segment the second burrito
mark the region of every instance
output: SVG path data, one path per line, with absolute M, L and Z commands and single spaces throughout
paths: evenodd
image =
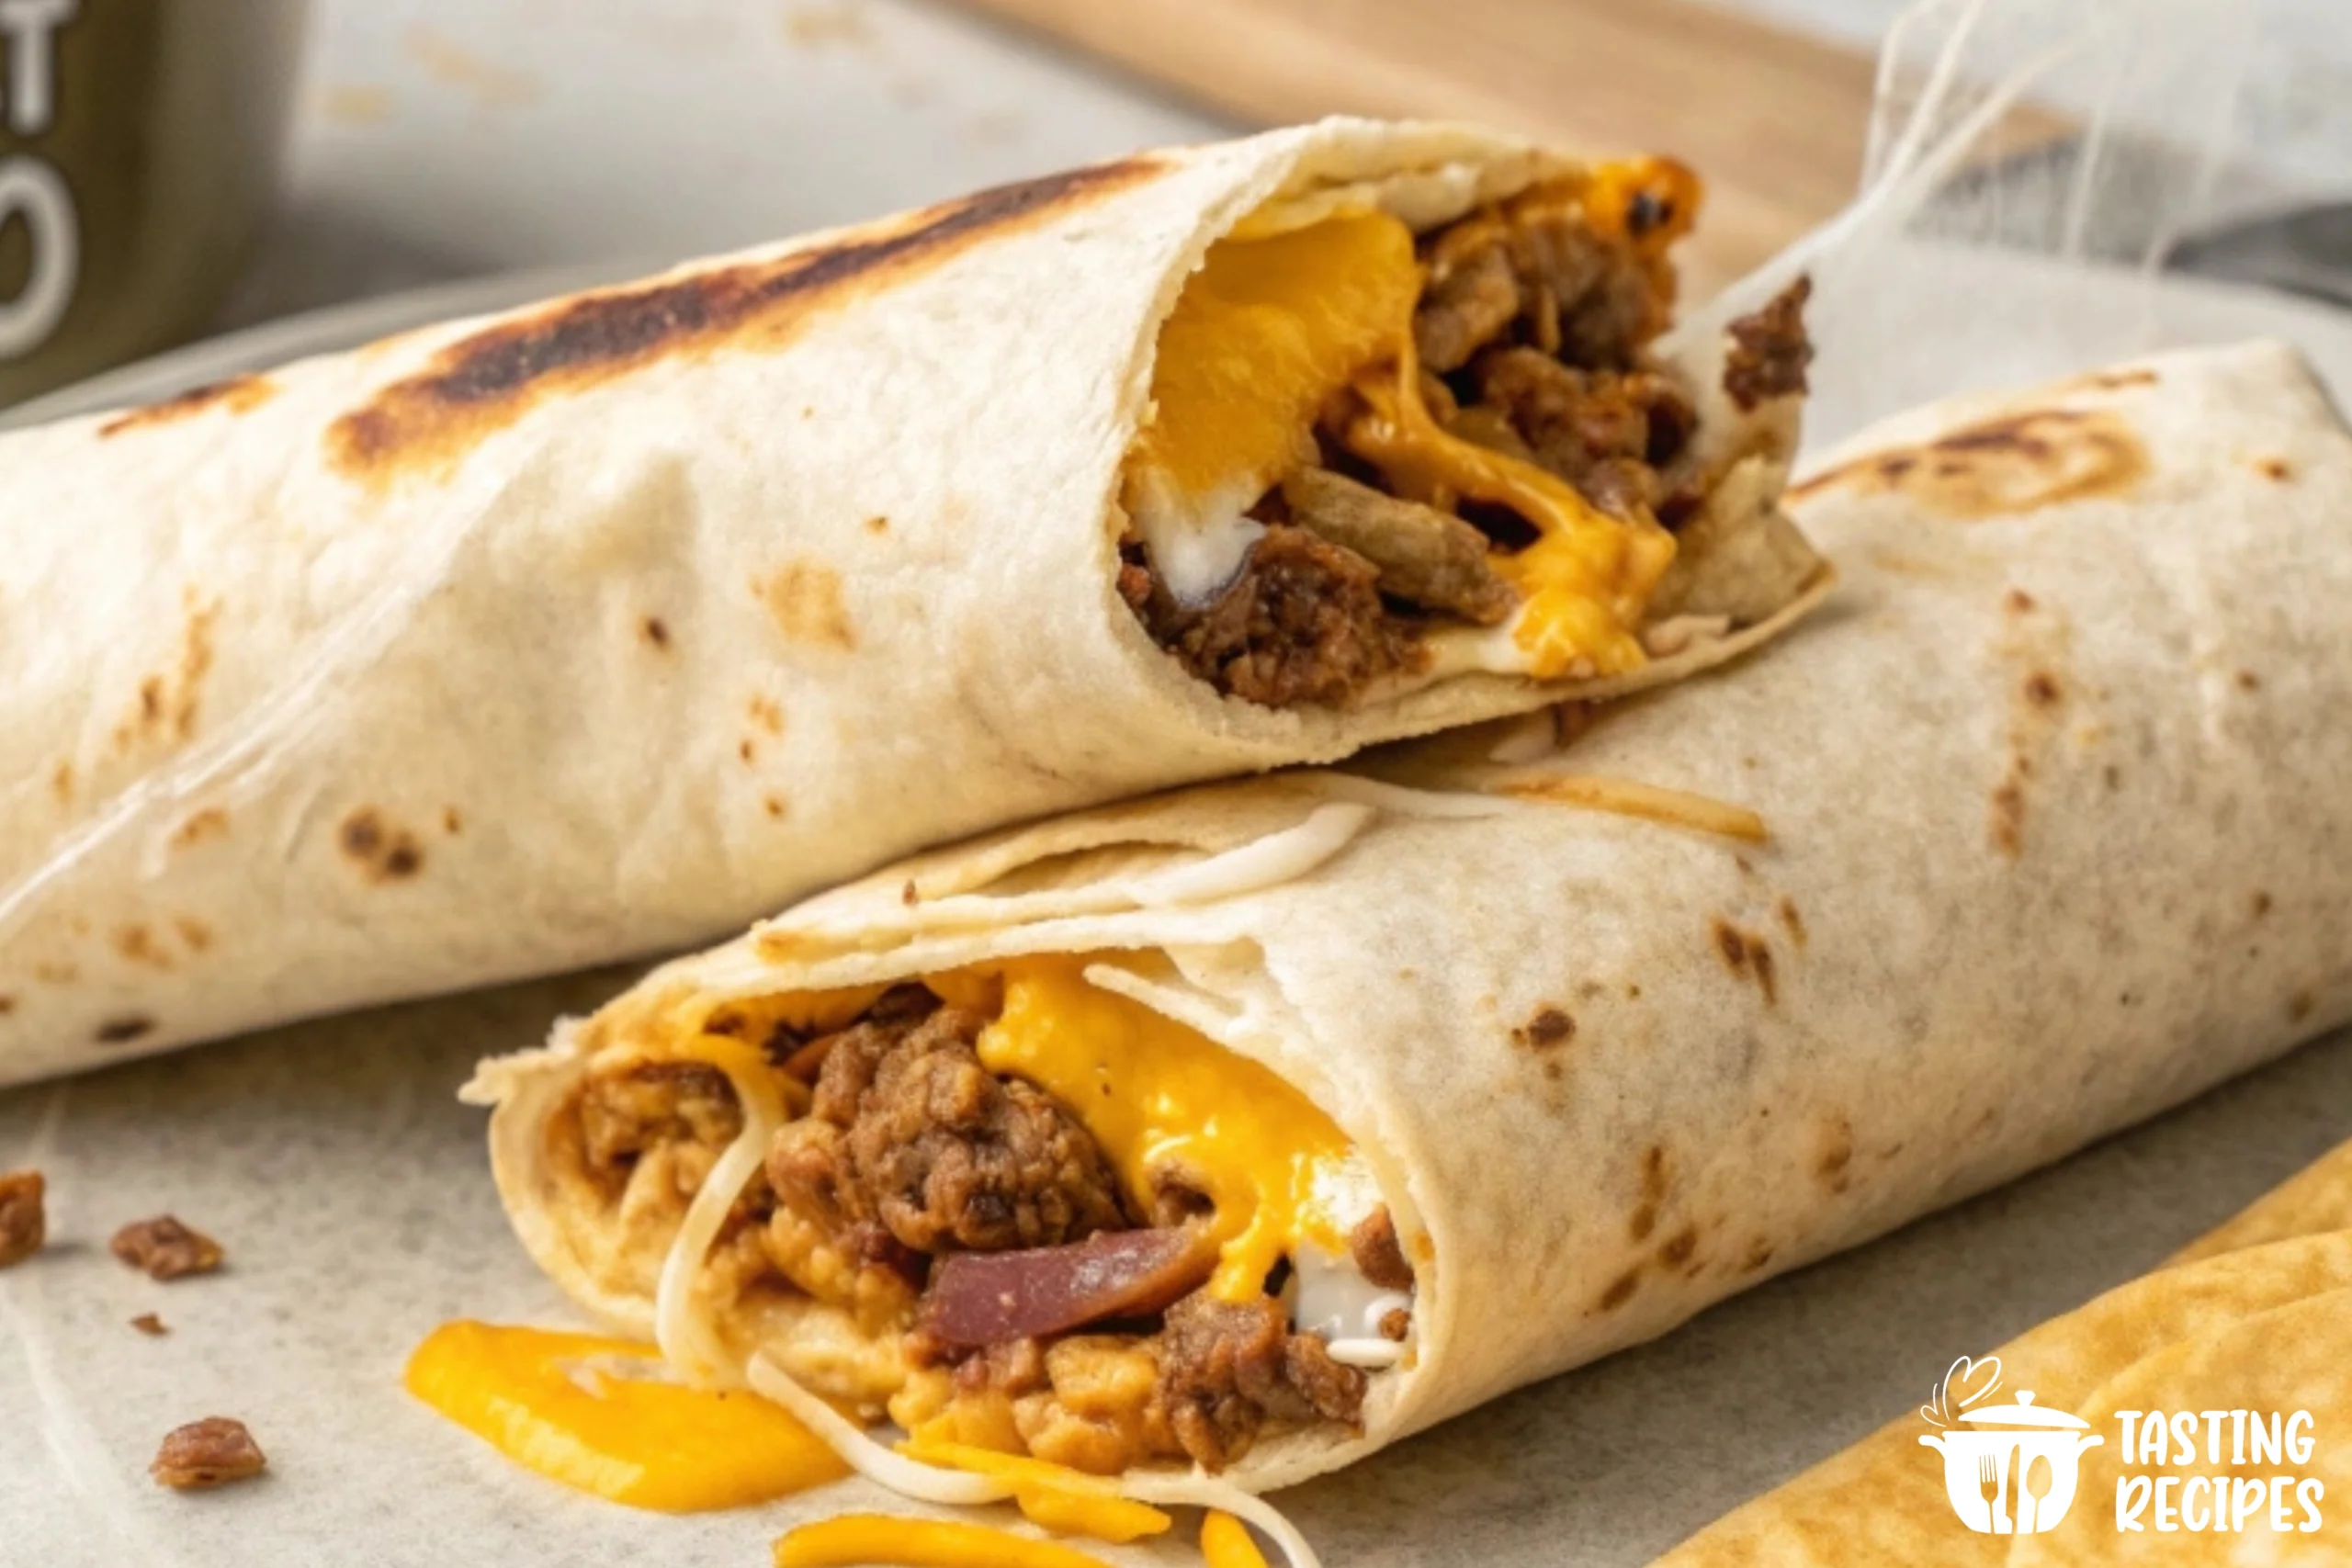
M 1122 1476 L 1144 1496 L 1171 1473 L 1264 1490 L 1311 1476 L 1513 1387 L 1660 1333 L 1716 1299 L 2027 1170 L 2275 1055 L 2352 1010 L 2343 884 L 2352 694 L 2352 443 L 2290 353 L 2262 346 L 2165 358 L 2018 397 L 1966 400 L 1892 423 L 1810 484 L 1803 515 L 1847 580 L 1813 625 L 1735 668 L 1601 715 L 1563 751 L 1544 727 L 1441 739 L 1347 773 L 1285 775 L 1071 818 L 919 860 L 804 905 L 728 946 L 664 968 L 541 1051 L 484 1066 L 495 1173 L 523 1242 L 571 1294 L 698 1378 L 750 1381 L 830 1434 L 854 1463 L 915 1491 L 982 1450 Z

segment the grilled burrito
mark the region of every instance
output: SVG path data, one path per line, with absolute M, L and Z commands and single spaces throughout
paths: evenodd
M 1339 757 L 1370 742 L 1670 680 L 1764 637 L 1819 594 L 1820 562 L 1776 506 L 1805 381 L 1803 284 L 1724 330 L 1669 339 L 1671 244 L 1694 220 L 1697 181 L 1668 160 L 1586 165 L 1468 130 L 1335 121 L 1222 145 L 1143 154 L 337 355 L 0 440 L 0 660 L 14 765 L 0 807 L 0 1082 L 298 1015 L 700 942 L 894 856 L 1012 821 L 1208 777 Z
M 873 1475 L 920 1494 L 971 1452 L 994 1450 L 1126 1479 L 1212 1472 L 1251 1491 L 1299 1481 L 1521 1384 L 1660 1333 L 1717 1299 L 2044 1163 L 2352 1017 L 2340 862 L 2351 836 L 2352 630 L 2352 442 L 2292 352 L 2261 344 L 2165 357 L 2027 393 L 1955 400 L 1877 429 L 1793 492 L 1844 581 L 1814 622 L 1736 666 L 1595 716 L 1489 726 L 1313 771 L 1129 803 L 935 852 L 806 903 L 724 946 L 664 966 L 541 1049 L 484 1064 L 469 1094 L 493 1106 L 490 1148 L 502 1197 L 531 1257 L 579 1303 L 701 1378 L 742 1381 L 788 1404 Z

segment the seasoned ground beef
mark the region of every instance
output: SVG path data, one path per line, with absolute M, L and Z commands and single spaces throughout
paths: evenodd
M 46 1239 L 45 1179 L 40 1170 L 24 1169 L 0 1174 L 0 1268 L 14 1266 L 40 1250 Z
M 177 1490 L 207 1489 L 258 1475 L 266 1467 L 267 1460 L 245 1426 L 234 1418 L 213 1416 L 175 1428 L 163 1439 L 150 1472 L 160 1484 Z
M 1659 469 L 1679 455 L 1696 423 L 1690 403 L 1666 377 L 1650 371 L 1585 370 L 1572 367 L 1532 348 L 1510 347 L 1489 350 L 1479 357 L 1474 370 L 1479 400 L 1474 407 L 1497 411 L 1517 434 L 1530 458 L 1576 487 L 1594 504 L 1621 516 L 1657 507 L 1662 497 Z
M 164 1281 L 215 1270 L 222 1261 L 223 1250 L 216 1241 L 169 1215 L 124 1225 L 111 1239 L 110 1249 L 118 1259 L 147 1273 L 152 1280 Z
M 656 1061 L 635 1064 L 618 1072 L 592 1074 L 578 1106 L 586 1155 L 594 1167 L 605 1171 L 625 1171 L 657 1144 L 700 1143 L 716 1151 L 733 1140 L 741 1132 L 741 1113 L 727 1075 L 715 1066 L 697 1061 Z
M 1351 1257 L 1360 1273 L 1373 1285 L 1387 1290 L 1409 1291 L 1415 1283 L 1414 1270 L 1402 1251 L 1390 1211 L 1383 1204 L 1350 1233 L 1349 1243 Z
M 1244 1455 L 1267 1420 L 1305 1421 L 1316 1417 L 1350 1424 L 1358 1421 L 1368 1379 L 1363 1371 L 1332 1361 L 1320 1337 L 1288 1333 L 1286 1314 L 1279 1303 L 1268 1297 L 1243 1305 L 1219 1302 L 1204 1290 L 1170 1307 L 1157 1348 L 1160 1395 L 1171 1430 L 1188 1457 L 1210 1470 L 1221 1469 Z
M 1726 330 L 1733 341 L 1723 375 L 1724 391 L 1745 412 L 1774 398 L 1804 393 L 1808 389 L 1806 373 L 1814 354 L 1804 325 L 1804 311 L 1812 288 L 1810 276 L 1801 276 L 1761 310 L 1733 321 Z
M 1156 583 L 1141 611 L 1148 629 L 1190 672 L 1236 697 L 1270 706 L 1317 704 L 1344 707 L 1375 680 L 1411 668 L 1417 658 L 1408 625 L 1386 610 L 1377 585 L 1379 571 L 1362 556 L 1296 526 L 1274 523 L 1257 542 L 1238 576 L 1202 610 L 1186 610 Z
M 969 1010 L 943 1006 L 919 1018 L 863 1021 L 842 1032 L 824 1057 L 809 1114 L 781 1129 L 765 1161 L 769 1179 L 783 1203 L 836 1235 L 878 1224 L 898 1244 L 913 1251 L 991 1250 L 1056 1245 L 1127 1224 L 1114 1177 L 1090 1134 L 1050 1097 L 1023 1081 L 1000 1079 L 980 1066 L 972 1046 L 987 1019 Z

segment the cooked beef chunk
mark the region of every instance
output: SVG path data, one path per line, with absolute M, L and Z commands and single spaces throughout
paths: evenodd
M 1355 1227 L 1349 1238 L 1351 1257 L 1360 1273 L 1373 1285 L 1387 1290 L 1411 1290 L 1415 1280 L 1414 1270 L 1403 1253 L 1389 1209 L 1384 1204 Z
M 1810 276 L 1800 277 L 1762 309 L 1731 322 L 1726 330 L 1733 342 L 1723 374 L 1723 389 L 1742 411 L 1750 411 L 1765 400 L 1808 391 L 1806 371 L 1814 355 L 1803 315 L 1812 289 Z
M 1484 231 L 1459 226 L 1431 246 L 1429 283 L 1415 313 L 1414 333 L 1419 364 L 1433 372 L 1450 372 L 1465 364 L 1477 350 L 1512 324 L 1521 310 L 1521 291 L 1506 232 L 1497 224 Z
M 232 1418 L 212 1416 L 175 1428 L 164 1438 L 150 1472 L 158 1483 L 177 1490 L 205 1489 L 256 1475 L 266 1468 L 266 1458 L 243 1424 Z
M 1168 1311 L 1158 1350 L 1159 1391 L 1173 1433 L 1188 1456 L 1210 1470 L 1219 1470 L 1245 1454 L 1266 1420 L 1303 1421 L 1317 1417 L 1351 1424 L 1359 1419 L 1367 1380 L 1363 1371 L 1332 1361 L 1321 1337 L 1286 1332 L 1287 1318 L 1280 1303 L 1267 1297 L 1243 1305 L 1218 1302 L 1204 1291 L 1187 1297 Z
M 0 1175 L 0 1269 L 24 1261 L 40 1249 L 46 1239 L 45 1178 L 38 1169 L 21 1169 Z
M 942 1006 L 919 1019 L 861 1022 L 843 1032 L 824 1059 L 809 1114 L 780 1129 L 766 1161 L 769 1179 L 781 1200 L 808 1220 L 838 1235 L 876 1223 L 902 1247 L 922 1253 L 1052 1246 L 1127 1224 L 1110 1166 L 1083 1127 L 1051 1098 L 1024 1081 L 998 1079 L 979 1064 L 972 1047 L 987 1019 L 969 1010 Z
M 669 1143 L 697 1143 L 717 1150 L 741 1133 L 741 1112 L 725 1073 L 707 1063 L 686 1060 L 637 1062 L 616 1071 L 591 1074 L 579 1101 L 580 1122 L 587 1159 L 592 1167 L 602 1171 L 625 1171 L 654 1145 Z
M 1534 461 L 1577 488 L 1595 505 L 1623 516 L 1660 500 L 1657 468 L 1678 456 L 1696 421 L 1689 404 L 1669 380 L 1655 372 L 1589 371 L 1574 368 L 1531 348 L 1501 348 L 1482 355 L 1475 368 L 1482 404 L 1501 411 Z
M 1378 591 L 1378 570 L 1362 556 L 1296 526 L 1276 523 L 1260 537 L 1237 579 L 1202 610 L 1185 609 L 1158 585 L 1143 612 L 1147 628 L 1190 672 L 1236 697 L 1275 707 L 1312 703 L 1345 706 L 1374 681 L 1413 666 L 1417 649 L 1408 626 L 1386 612 Z
M 1595 230 L 1578 205 L 1555 198 L 1520 201 L 1472 216 L 1439 231 L 1421 247 L 1429 280 L 1415 316 L 1415 345 L 1422 366 L 1440 374 L 1456 371 L 1489 344 L 1521 342 L 1581 368 L 1629 370 L 1667 320 L 1666 275 L 1644 263 L 1632 244 Z
M 1293 523 L 1371 561 L 1378 570 L 1380 590 L 1430 608 L 1451 611 L 1479 626 L 1498 625 L 1518 605 L 1518 594 L 1488 565 L 1488 540 L 1477 529 L 1453 515 L 1392 496 L 1328 469 L 1307 467 L 1286 478 L 1280 488 Z
M 163 1281 L 217 1269 L 223 1258 L 222 1248 L 213 1239 L 187 1226 L 174 1217 L 166 1215 L 125 1225 L 113 1236 L 109 1248 L 119 1260 L 147 1273 L 152 1280 Z

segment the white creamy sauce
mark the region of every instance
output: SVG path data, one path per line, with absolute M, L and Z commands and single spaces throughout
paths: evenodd
M 1133 476 L 1128 501 L 1130 513 L 1145 540 L 1160 580 L 1182 606 L 1198 609 L 1215 598 L 1238 573 L 1265 526 L 1243 513 L 1268 488 L 1258 476 L 1243 475 L 1228 480 L 1204 496 L 1188 495 L 1161 474 L 1147 468 Z

